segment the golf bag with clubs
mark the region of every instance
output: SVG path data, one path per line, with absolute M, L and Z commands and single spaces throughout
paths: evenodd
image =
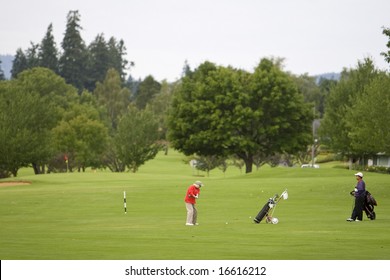
M 366 191 L 365 199 L 364 210 L 366 214 L 369 219 L 374 220 L 376 219 L 376 214 L 374 210 L 374 206 L 377 206 L 377 203 L 375 199 L 371 194 L 370 192 Z
M 376 219 L 376 214 L 374 210 L 374 206 L 377 206 L 377 203 L 375 199 L 370 192 L 366 190 L 365 197 L 365 199 L 363 209 L 369 219 L 374 220 Z M 351 191 L 350 193 L 353 197 L 354 195 L 355 191 Z
M 274 197 L 270 198 L 257 215 L 254 219 L 255 224 L 256 223 L 260 223 L 266 216 L 266 223 L 278 224 L 278 219 L 274 217 L 273 216 L 277 203 L 283 198 L 285 201 L 288 197 L 287 188 L 281 195 L 275 194 Z

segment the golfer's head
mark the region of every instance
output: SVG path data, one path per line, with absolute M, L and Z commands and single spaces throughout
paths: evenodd
M 362 179 L 363 177 L 363 173 L 361 172 L 359 172 L 355 174 L 356 178 L 358 179 Z
M 197 181 L 194 183 L 195 187 L 200 188 L 204 185 L 203 184 L 201 181 Z

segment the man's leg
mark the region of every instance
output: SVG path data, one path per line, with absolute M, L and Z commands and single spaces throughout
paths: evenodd
M 358 220 L 362 221 L 363 219 L 363 212 L 364 202 L 365 198 L 362 196 L 360 197 L 358 197 L 356 201 L 356 209 L 357 215 L 356 215 Z
M 197 222 L 197 215 L 198 213 L 196 207 L 195 209 L 195 205 L 191 205 L 193 206 L 193 224 L 195 225 Z
M 193 204 L 187 203 L 185 203 L 187 212 L 187 215 L 186 224 L 193 224 L 193 220 L 194 210 Z

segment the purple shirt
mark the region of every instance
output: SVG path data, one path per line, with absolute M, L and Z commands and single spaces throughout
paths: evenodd
M 356 186 L 357 191 L 356 191 L 354 195 L 356 196 L 354 197 L 358 197 L 361 196 L 365 194 L 365 182 L 362 180 L 358 182 Z

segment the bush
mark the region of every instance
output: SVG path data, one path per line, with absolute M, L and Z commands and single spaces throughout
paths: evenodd
M 373 172 L 386 174 L 390 174 L 390 169 L 389 167 L 379 166 L 370 166 L 365 169 L 369 172 Z

